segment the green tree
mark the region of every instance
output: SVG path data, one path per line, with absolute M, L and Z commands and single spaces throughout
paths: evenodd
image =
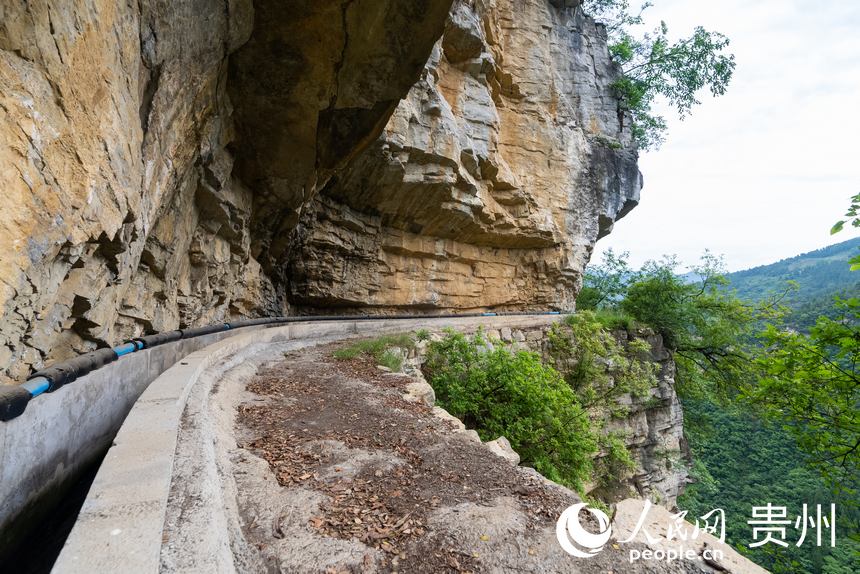
M 678 261 L 672 258 L 646 264 L 637 280 L 628 287 L 626 297 L 620 304 L 621 309 L 642 323 L 650 326 L 662 335 L 666 347 L 673 352 L 678 371 L 679 390 L 689 396 L 709 395 L 717 391 L 724 396 L 740 381 L 751 377 L 750 366 L 754 350 L 752 343 L 752 330 L 756 321 L 779 309 L 774 304 L 767 304 L 758 306 L 742 302 L 728 289 L 721 260 L 706 252 L 701 263 L 685 278 L 678 275 Z
M 790 281 L 781 293 L 766 288 L 755 291 L 765 299 L 756 302 L 740 300 L 727 281 L 721 260 L 706 253 L 700 265 L 681 275 L 674 257 L 646 264 L 641 270 L 622 274 L 628 281 L 587 283 L 624 295 L 593 298 L 604 302 L 597 312 L 619 311 L 661 333 L 676 362 L 678 387 L 685 409 L 685 428 L 694 457 L 692 474 L 697 480 L 680 503 L 693 512 L 727 503 L 727 508 L 744 526 L 750 505 L 776 502 L 795 507 L 804 502 L 838 502 L 838 529 L 844 539 L 839 550 L 819 549 L 809 552 L 740 548 L 774 572 L 840 572 L 856 559 L 859 512 L 857 506 L 860 422 L 860 298 L 837 302 L 836 312 L 819 318 L 807 335 L 783 326 L 787 310 L 782 304 L 794 290 Z M 736 529 L 729 533 L 733 544 L 748 542 L 749 532 Z M 751 437 L 768 443 L 752 446 Z
M 846 223 L 856 228 L 860 227 L 860 194 L 856 194 L 851 198 L 849 207 L 845 214 L 846 219 L 837 221 L 831 229 L 831 234 L 836 234 L 843 230 Z M 850 259 L 850 269 L 853 271 L 860 270 L 860 254 Z
M 843 230 L 846 223 L 856 228 L 860 227 L 860 194 L 857 194 L 851 197 L 849 207 L 845 214 L 846 219 L 837 221 L 831 229 L 831 234 L 836 234 Z
M 644 3 L 637 13 L 631 12 L 628 0 L 590 0 L 584 5 L 597 19 L 606 22 L 610 43 L 610 54 L 621 67 L 622 76 L 613 83 L 613 88 L 625 109 L 629 110 L 633 119 L 633 134 L 641 149 L 657 148 L 663 142 L 667 125 L 664 117 L 654 112 L 653 107 L 657 98 L 662 98 L 677 111 L 680 119 L 684 119 L 699 102 L 697 95 L 701 89 L 707 89 L 715 97 L 725 93 L 735 68 L 734 56 L 726 52 L 730 40 L 722 34 L 696 26 L 691 36 L 672 42 L 669 38 L 667 25 L 663 21 L 654 31 L 638 36 L 632 31 L 642 23 L 642 13 L 651 3 Z
M 808 335 L 769 324 L 763 336 L 767 352 L 758 358 L 757 363 L 761 370 L 761 378 L 744 389 L 744 395 L 761 408 L 768 417 L 780 421 L 796 439 L 801 448 L 813 456 L 813 461 L 823 474 L 844 487 L 856 476 L 860 465 L 860 353 L 860 299 L 853 298 L 837 303 L 843 315 L 837 319 L 821 317 Z
M 576 300 L 577 310 L 589 310 L 610 308 L 619 302 L 624 296 L 628 285 L 635 276 L 628 263 L 629 252 L 623 252 L 617 255 L 611 248 L 604 253 L 602 264 L 589 266 L 583 280 L 583 286 Z

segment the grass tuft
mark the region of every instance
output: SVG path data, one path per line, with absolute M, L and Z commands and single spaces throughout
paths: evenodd
M 398 372 L 402 368 L 403 362 L 402 357 L 390 350 L 396 347 L 411 349 L 415 347 L 415 341 L 409 334 L 401 333 L 400 334 L 386 335 L 371 339 L 360 340 L 334 351 L 333 356 L 337 359 L 352 359 L 361 355 L 370 356 L 380 364 Z
M 394 372 L 399 372 L 403 366 L 403 356 L 389 349 L 384 351 L 377 360 L 379 364 L 388 368 Z

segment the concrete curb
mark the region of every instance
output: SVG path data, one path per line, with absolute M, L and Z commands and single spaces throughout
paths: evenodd
M 96 571 L 155 572 L 159 570 L 162 538 L 179 432 L 189 393 L 205 371 L 219 361 L 252 345 L 271 344 L 295 340 L 307 340 L 309 346 L 321 339 L 332 340 L 364 335 L 409 331 L 422 328 L 437 329 L 448 326 L 464 331 L 472 331 L 480 327 L 490 328 L 547 325 L 558 320 L 557 316 L 511 316 L 402 320 L 395 321 L 375 320 L 296 323 L 234 335 L 190 354 L 162 374 L 146 388 L 123 423 L 92 485 L 77 521 L 54 567 L 55 572 L 71 573 Z

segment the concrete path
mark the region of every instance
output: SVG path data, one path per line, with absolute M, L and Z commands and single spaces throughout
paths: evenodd
M 734 553 L 718 565 L 702 559 L 700 543 L 691 560 L 629 562 L 630 552 L 649 550 L 643 542 L 617 543 L 631 533 L 643 501 L 626 501 L 613 524 L 613 538 L 592 558 L 576 558 L 565 553 L 556 540 L 556 521 L 564 509 L 580 501 L 576 494 L 505 458 L 432 404 L 432 398 L 415 392 L 415 379 L 379 371 L 370 359 L 334 360 L 332 346 L 349 337 L 452 327 L 465 331 L 546 326 L 558 318 L 542 316 L 293 325 L 245 334 L 219 342 L 189 356 L 159 377 L 134 406 L 97 476 L 74 529 L 55 567 L 56 572 L 263 572 L 316 573 L 555 572 L 758 573 L 763 571 Z M 663 508 L 648 525 L 671 518 Z
M 175 470 L 182 461 L 177 459 L 177 441 L 191 396 L 198 401 L 207 395 L 206 389 L 215 384 L 224 370 L 222 363 L 250 361 L 258 366 L 282 351 L 288 341 L 293 346 L 308 346 L 343 338 L 449 327 L 469 332 L 481 327 L 487 329 L 548 324 L 557 320 L 557 315 L 402 320 L 309 322 L 253 331 L 229 337 L 191 354 L 166 371 L 148 386 L 125 419 L 98 473 L 76 524 L 55 566 L 55 572 L 123 571 L 128 572 L 153 572 L 158 570 L 171 481 Z M 196 385 L 201 385 L 202 394 L 192 392 Z

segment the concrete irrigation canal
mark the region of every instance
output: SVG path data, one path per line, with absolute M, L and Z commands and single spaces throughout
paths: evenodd
M 364 355 L 341 361 L 333 353 L 350 339 L 427 330 L 431 335 L 449 328 L 469 333 L 479 329 L 517 349 L 540 341 L 557 315 L 539 315 L 302 320 L 244 326 L 144 342 L 132 352 L 34 398 L 19 415 L 1 423 L 3 522 L 7 545 L 39 557 L 20 562 L 29 571 L 81 572 L 476 572 L 605 572 L 624 562 L 630 549 L 647 549 L 641 544 L 613 545 L 590 561 L 572 561 L 556 541 L 556 521 L 564 509 L 580 501 L 577 495 L 524 466 L 503 437 L 483 444 L 477 434 L 434 404 L 434 392 L 416 369 L 418 350 L 403 350 L 404 372 L 391 372 Z M 634 528 L 642 500 L 619 503 L 613 528 Z M 667 572 L 714 572 L 700 555 L 711 539 L 699 538 L 698 559 L 674 564 Z M 757 572 L 732 554 L 719 567 Z M 63 518 L 67 524 L 48 540 L 39 537 L 49 524 Z M 656 571 L 646 562 L 641 571 Z M 669 511 L 658 509 L 658 520 Z

